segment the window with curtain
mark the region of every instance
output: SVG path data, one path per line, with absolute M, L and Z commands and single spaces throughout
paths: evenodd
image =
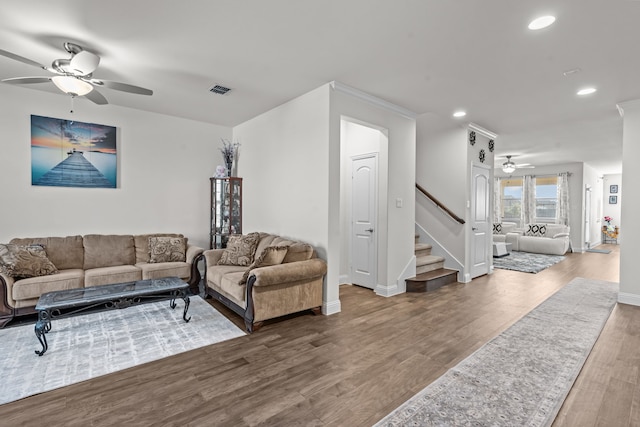
M 523 184 L 522 178 L 511 178 L 507 179 L 502 179 L 500 183 L 501 187 L 501 213 L 502 221 L 520 223 L 522 206 Z
M 557 176 L 539 176 L 534 178 L 533 177 L 535 190 L 535 204 L 530 206 L 535 206 L 535 211 L 524 215 L 523 209 L 527 209 L 524 202 L 524 179 L 520 177 L 504 179 L 500 180 L 500 201 L 501 217 L 502 221 L 510 222 L 514 222 L 521 226 L 523 218 L 529 218 L 529 222 L 548 223 L 553 223 L 557 222 L 558 209 L 558 180 Z

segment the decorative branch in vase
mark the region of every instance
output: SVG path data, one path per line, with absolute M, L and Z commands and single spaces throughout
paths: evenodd
M 221 138 L 223 145 L 220 149 L 227 169 L 227 176 L 232 176 L 232 170 L 234 158 L 236 158 L 240 144 L 239 142 L 232 142 L 225 138 Z

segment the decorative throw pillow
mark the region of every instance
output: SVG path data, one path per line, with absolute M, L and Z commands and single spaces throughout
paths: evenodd
M 254 258 L 256 249 L 260 239 L 259 233 L 256 232 L 245 235 L 233 235 L 229 237 L 226 248 L 222 254 L 221 258 L 218 264 L 221 265 L 249 266 L 252 262 Z
M 287 246 L 268 246 L 263 251 L 246 270 L 240 283 L 241 285 L 246 283 L 250 273 L 251 269 L 262 267 L 281 264 L 287 254 L 288 248 Z
M 30 245 L 0 244 L 0 271 L 5 274 L 11 277 L 24 278 L 41 276 L 59 273 L 54 264 L 48 259 L 44 247 L 40 245 Z
M 158 236 L 149 238 L 149 248 L 150 254 L 149 263 L 176 262 L 184 262 L 186 259 L 186 249 L 185 238 L 179 237 L 172 237 Z
M 502 224 L 500 223 L 494 223 L 493 226 L 493 234 L 502 234 Z
M 525 233 L 526 236 L 543 237 L 546 235 L 546 225 L 544 224 L 529 224 L 526 232 Z

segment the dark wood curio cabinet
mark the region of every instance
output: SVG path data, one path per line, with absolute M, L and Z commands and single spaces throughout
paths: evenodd
M 210 234 L 210 249 L 225 248 L 230 235 L 235 234 L 242 234 L 242 178 L 236 177 L 215 178 L 210 178 L 211 182 L 211 211 Z

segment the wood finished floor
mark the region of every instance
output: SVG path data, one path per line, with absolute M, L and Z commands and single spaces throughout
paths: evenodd
M 0 406 L 0 425 L 129 426 L 167 425 L 186 426 L 370 426 L 401 404 L 521 317 L 575 277 L 619 281 L 619 246 L 602 245 L 614 251 L 608 255 L 596 253 L 569 254 L 564 261 L 538 274 L 531 274 L 500 270 L 466 284 L 452 284 L 428 294 L 405 294 L 390 298 L 377 297 L 372 291 L 348 285 L 340 288 L 342 312 L 332 316 L 297 315 L 282 321 L 270 322 L 255 334 L 189 352 Z M 618 304 L 612 314 L 553 426 L 640 426 L 640 308 Z M 218 309 L 240 325 L 239 319 L 214 302 Z

